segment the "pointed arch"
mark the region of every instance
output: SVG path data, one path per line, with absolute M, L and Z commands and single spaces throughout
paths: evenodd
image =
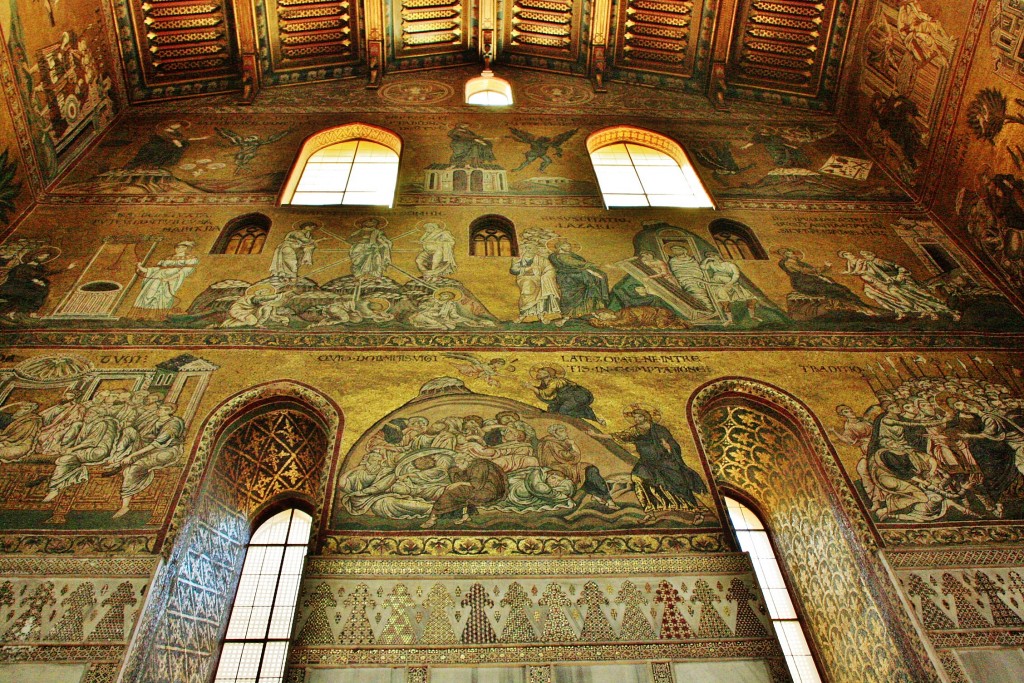
M 310 386 L 292 381 L 275 381 L 253 387 L 224 401 L 205 420 L 190 458 L 189 477 L 175 504 L 175 516 L 164 546 L 165 561 L 158 568 L 129 649 L 120 680 L 131 683 L 158 680 L 206 683 L 216 663 L 245 553 L 255 522 L 285 501 L 309 511 L 321 529 L 326 521 L 327 485 L 333 478 L 342 427 L 342 413 L 330 398 Z
M 742 378 L 722 378 L 698 387 L 687 404 L 688 417 L 702 458 L 706 458 L 718 486 L 746 498 L 758 507 L 773 530 L 781 564 L 790 577 L 795 601 L 806 619 L 805 624 L 829 680 L 836 683 L 878 681 L 906 683 L 941 680 L 878 557 L 876 539 L 847 485 L 831 483 L 844 480 L 836 455 L 824 437 L 823 427 L 804 404 L 783 390 L 763 382 Z

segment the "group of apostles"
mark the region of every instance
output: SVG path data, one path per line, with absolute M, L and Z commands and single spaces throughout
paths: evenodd
M 16 401 L 0 407 L 0 463 L 54 463 L 52 474 L 24 483 L 29 488 L 46 485 L 45 503 L 55 500 L 65 489 L 88 482 L 92 470 L 105 477 L 121 475 L 121 506 L 112 516 L 121 517 L 129 511 L 132 498 L 152 484 L 156 471 L 181 463 L 186 424 L 176 414 L 177 404 L 165 401 L 161 393 L 142 390 L 99 389 L 89 398 L 74 388 L 68 388 L 56 405 L 40 410 L 39 404 L 31 401 Z

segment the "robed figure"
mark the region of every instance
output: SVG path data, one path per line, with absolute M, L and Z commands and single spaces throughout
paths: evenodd
M 633 404 L 624 411 L 624 416 L 632 422 L 632 426 L 625 430 L 609 434 L 613 439 L 634 445 L 639 458 L 631 473 L 634 491 L 648 518 L 652 518 L 657 511 L 695 510 L 694 523 L 698 524 L 703 521 L 702 507 L 695 495 L 706 493 L 708 489 L 699 474 L 683 462 L 681 447 L 667 428 L 655 421 L 661 416 L 657 410 Z

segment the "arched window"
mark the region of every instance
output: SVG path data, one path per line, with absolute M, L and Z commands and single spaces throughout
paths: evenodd
M 496 77 L 492 71 L 488 69 L 482 72 L 481 76 L 468 80 L 465 85 L 465 104 L 489 106 L 507 106 L 513 104 L 513 97 L 511 85 L 503 79 Z
M 715 242 L 722 257 L 729 260 L 766 260 L 769 256 L 753 232 L 745 225 L 736 221 L 727 219 L 718 219 L 709 224 L 709 230 Z
M 215 678 L 215 682 L 250 683 L 280 683 L 283 679 L 292 627 L 311 527 L 311 516 L 293 508 L 283 510 L 263 522 L 254 532 L 248 546 Z
M 210 252 L 212 254 L 248 255 L 261 253 L 271 226 L 271 219 L 260 213 L 250 213 L 234 218 L 226 224 Z
M 714 208 L 714 203 L 700 181 L 688 157 L 682 147 L 668 137 L 647 130 L 626 126 L 617 126 L 595 132 L 587 138 L 587 147 L 607 207 L 665 206 L 698 208 L 703 207 Z
M 469 249 L 471 256 L 519 256 L 517 240 L 514 224 L 507 218 L 497 215 L 486 215 L 478 218 L 471 223 Z
M 280 203 L 298 205 L 371 205 L 392 206 L 397 182 L 401 141 L 397 135 L 385 129 L 365 124 L 348 124 L 316 133 L 304 142 L 282 191 Z
M 732 498 L 723 495 L 731 525 L 741 549 L 750 554 L 755 573 L 794 683 L 816 683 L 821 681 L 816 664 L 812 655 L 766 529 L 760 518 L 753 510 Z

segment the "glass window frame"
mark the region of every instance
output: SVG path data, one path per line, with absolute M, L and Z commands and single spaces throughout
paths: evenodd
M 697 210 L 716 210 L 718 207 L 707 186 L 698 173 L 690 156 L 678 142 L 664 134 L 630 125 L 619 124 L 593 131 L 586 139 L 585 146 L 591 161 L 591 171 L 600 191 L 606 210 L 637 208 L 677 208 Z M 619 192 L 617 187 L 603 188 L 598 166 L 608 169 L 631 167 L 637 183 L 644 191 L 640 194 Z M 681 183 L 675 192 L 660 192 L 642 186 L 640 169 L 645 169 L 650 177 L 650 171 L 659 167 L 675 169 L 682 176 L 673 182 Z M 595 162 L 595 155 L 614 145 L 623 145 L 619 159 L 625 157 L 626 164 Z M 642 149 L 637 153 L 641 160 L 648 163 L 636 163 L 627 149 L 628 144 Z M 651 196 L 658 198 L 676 198 L 677 201 L 650 201 Z M 651 150 L 662 159 L 655 160 L 643 150 Z
M 392 207 L 397 189 L 400 166 L 399 154 L 377 141 L 364 138 L 354 138 L 333 143 L 316 150 L 306 160 L 290 195 L 288 204 L 292 206 L 383 206 Z M 387 203 L 365 203 L 351 200 L 365 196 L 376 197 L 382 193 L 368 190 L 365 186 L 385 185 L 391 185 Z M 334 160 L 330 157 L 320 157 L 325 152 L 330 152 L 330 148 L 355 142 L 350 158 Z M 343 174 L 344 182 L 328 183 L 323 187 L 304 189 L 304 184 L 315 180 L 313 172 L 324 173 L 317 185 L 323 185 L 323 179 L 331 179 L 335 173 L 339 179 Z M 295 201 L 300 197 L 317 195 L 337 195 L 340 200 L 322 203 Z M 368 178 L 367 172 L 387 167 L 387 175 L 374 173 L 378 177 Z
M 761 525 L 775 560 L 775 566 L 780 575 L 795 616 L 791 618 L 779 619 L 770 615 L 773 633 L 784 653 L 788 672 L 796 683 L 803 680 L 791 665 L 791 658 L 786 654 L 779 635 L 777 623 L 797 624 L 805 642 L 819 681 L 826 682 L 830 679 L 823 673 L 825 669 L 807 626 L 807 621 L 801 604 L 792 588 L 794 584 L 791 574 L 783 556 L 779 551 L 772 531 L 758 505 L 743 493 L 729 488 L 721 488 L 720 492 L 725 525 L 735 548 L 741 552 L 749 553 L 741 544 L 729 511 L 728 503 L 730 499 L 738 503 L 753 515 Z M 764 598 L 767 590 L 762 585 L 761 575 L 755 562 L 754 567 L 758 590 Z
M 333 208 L 342 209 L 346 207 L 369 206 L 393 208 L 398 193 L 402 170 L 402 156 L 404 145 L 402 138 L 388 128 L 361 122 L 354 122 L 320 130 L 308 136 L 302 143 L 297 151 L 284 182 L 277 196 L 276 206 L 280 208 L 289 207 L 310 207 L 321 211 Z M 339 196 L 329 203 L 293 203 L 301 179 L 311 158 L 319 152 L 335 144 L 364 140 L 384 147 L 397 157 L 394 182 L 386 196 L 386 201 L 370 204 L 352 203 L 344 204 L 344 192 L 348 190 L 347 183 L 345 191 L 332 193 Z
M 249 683 L 279 682 L 284 681 L 301 590 L 301 582 L 313 535 L 313 517 L 307 509 L 296 501 L 288 501 L 268 508 L 260 514 L 252 526 L 252 534 L 247 544 L 239 577 L 231 603 L 225 629 L 221 639 L 217 662 L 213 674 L 212 683 Z M 239 594 L 244 579 L 247 560 L 253 547 L 282 549 L 270 610 L 262 638 L 240 637 L 229 637 Z M 299 579 L 295 586 L 291 613 L 286 636 L 270 636 L 281 587 L 287 548 L 304 548 L 299 575 Z M 234 676 L 218 677 L 224 658 L 225 646 L 233 645 L 250 645 L 260 644 L 260 657 L 254 678 Z M 283 513 L 289 513 L 288 527 L 283 542 L 253 542 L 262 527 Z M 280 674 L 264 676 L 262 670 L 270 644 L 283 644 Z M 309 529 L 304 543 L 294 543 L 291 539 L 295 512 L 308 518 Z

